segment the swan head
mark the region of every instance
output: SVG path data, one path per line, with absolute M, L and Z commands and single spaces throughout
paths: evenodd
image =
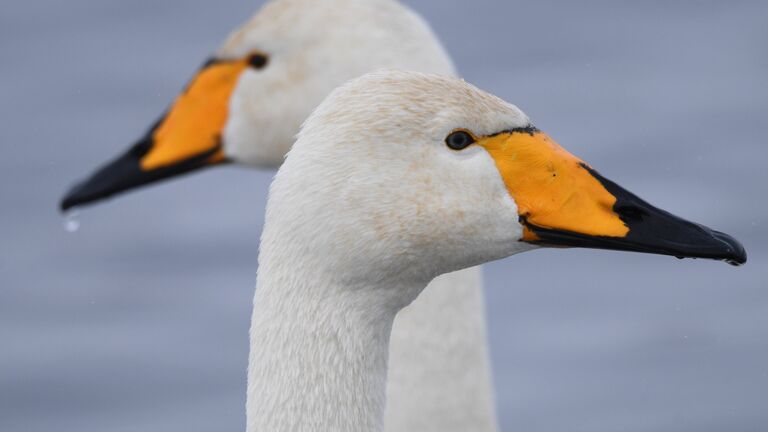
M 427 24 L 415 13 L 395 0 L 276 0 L 267 4 L 250 20 L 231 34 L 225 42 L 197 72 L 168 109 L 136 144 L 72 188 L 61 201 L 61 209 L 95 202 L 116 194 L 195 170 L 228 162 L 259 167 L 278 167 L 292 144 L 302 122 L 330 91 L 343 82 L 380 68 L 389 68 L 447 74 L 452 74 L 454 69 L 449 57 Z
M 747 259 L 743 247 L 732 237 L 661 211 L 605 178 L 580 159 L 570 154 L 532 123 L 520 109 L 465 82 L 449 77 L 407 72 L 377 72 L 352 81 L 332 93 L 307 120 L 271 187 L 262 250 L 279 242 L 288 253 L 308 255 L 318 269 L 329 265 L 328 273 L 352 278 L 427 280 L 441 274 L 543 246 L 586 247 L 636 251 L 677 256 L 720 259 L 742 264 Z

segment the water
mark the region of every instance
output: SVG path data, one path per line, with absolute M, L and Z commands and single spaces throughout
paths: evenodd
M 735 236 L 746 245 L 750 262 L 737 268 L 715 262 L 602 251 L 538 250 L 485 266 L 487 304 L 498 411 L 503 431 L 593 431 L 762 432 L 768 429 L 768 246 L 765 162 L 768 158 L 763 124 L 768 115 L 767 1 L 722 2 L 492 1 L 414 1 L 410 3 L 431 21 L 466 79 L 524 108 L 542 130 L 608 177 L 657 206 Z M 0 378 L 0 431 L 177 431 L 244 430 L 245 374 L 248 351 L 248 331 L 265 197 L 272 173 L 232 168 L 213 169 L 130 194 L 87 210 L 87 227 L 72 235 L 64 229 L 56 205 L 68 186 L 139 138 L 228 31 L 252 13 L 260 1 L 171 0 L 160 2 L 32 0 L 0 3 L 0 118 L 7 119 L 0 130 Z
M 63 225 L 65 230 L 70 233 L 75 233 L 80 229 L 79 212 L 75 210 L 70 210 L 65 213 Z

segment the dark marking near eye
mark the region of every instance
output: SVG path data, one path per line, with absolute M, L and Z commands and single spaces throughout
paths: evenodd
M 502 134 L 525 133 L 532 136 L 540 130 L 531 124 L 527 125 L 528 126 L 504 130 L 498 132 L 489 136 L 494 137 Z
M 212 58 L 207 59 L 200 68 L 201 71 L 217 64 L 225 62 L 225 60 L 222 60 L 214 57 L 210 57 Z

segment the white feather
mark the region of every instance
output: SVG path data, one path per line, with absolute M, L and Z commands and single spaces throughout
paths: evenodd
M 226 155 L 237 163 L 260 167 L 278 167 L 292 143 L 301 123 L 332 89 L 344 82 L 376 69 L 389 68 L 455 75 L 454 65 L 429 26 L 413 11 L 393 0 L 277 0 L 269 3 L 248 22 L 233 33 L 217 53 L 218 58 L 240 58 L 254 51 L 261 51 L 269 56 L 269 65 L 264 69 L 246 71 L 241 78 L 230 102 L 230 114 L 223 139 Z M 390 432 L 411 431 L 435 432 L 468 431 L 494 432 L 496 428 L 480 270 L 472 268 L 439 277 L 421 297 L 398 316 L 394 326 L 391 348 L 386 430 Z M 383 215 L 379 223 L 387 223 Z
M 247 411 L 248 431 L 381 431 L 383 426 L 390 329 L 397 313 L 413 301 L 434 277 L 532 248 L 519 241 L 522 234 L 516 208 L 491 157 L 482 147 L 456 152 L 445 147 L 444 136 L 456 127 L 466 127 L 482 135 L 529 124 L 526 116 L 515 107 L 454 78 L 403 72 L 377 72 L 356 80 L 334 91 L 311 115 L 271 186 L 259 258 L 259 267 L 251 333 Z

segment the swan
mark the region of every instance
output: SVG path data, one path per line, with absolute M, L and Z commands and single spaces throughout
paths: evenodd
M 333 88 L 348 80 L 383 67 L 455 75 L 454 64 L 426 22 L 413 11 L 394 0 L 278 0 L 267 3 L 252 19 L 234 31 L 200 70 L 171 107 L 137 144 L 70 190 L 61 202 L 62 209 L 93 203 L 115 195 L 182 174 L 228 162 L 256 168 L 275 168 L 281 164 L 302 122 Z M 392 336 L 388 405 L 386 421 L 387 431 L 462 432 L 467 430 L 493 432 L 497 427 L 488 353 L 480 269 L 471 268 L 437 278 L 428 291 L 398 316 Z
M 390 332 L 396 315 L 418 296 L 434 277 L 543 246 L 588 247 L 724 260 L 736 264 L 746 263 L 746 252 L 739 242 L 728 235 L 684 220 L 651 205 L 607 179 L 535 127 L 521 110 L 456 78 L 410 72 L 387 71 L 368 74 L 334 90 L 309 117 L 271 185 L 261 241 L 251 329 L 247 395 L 247 431 L 381 431 L 383 426 Z

